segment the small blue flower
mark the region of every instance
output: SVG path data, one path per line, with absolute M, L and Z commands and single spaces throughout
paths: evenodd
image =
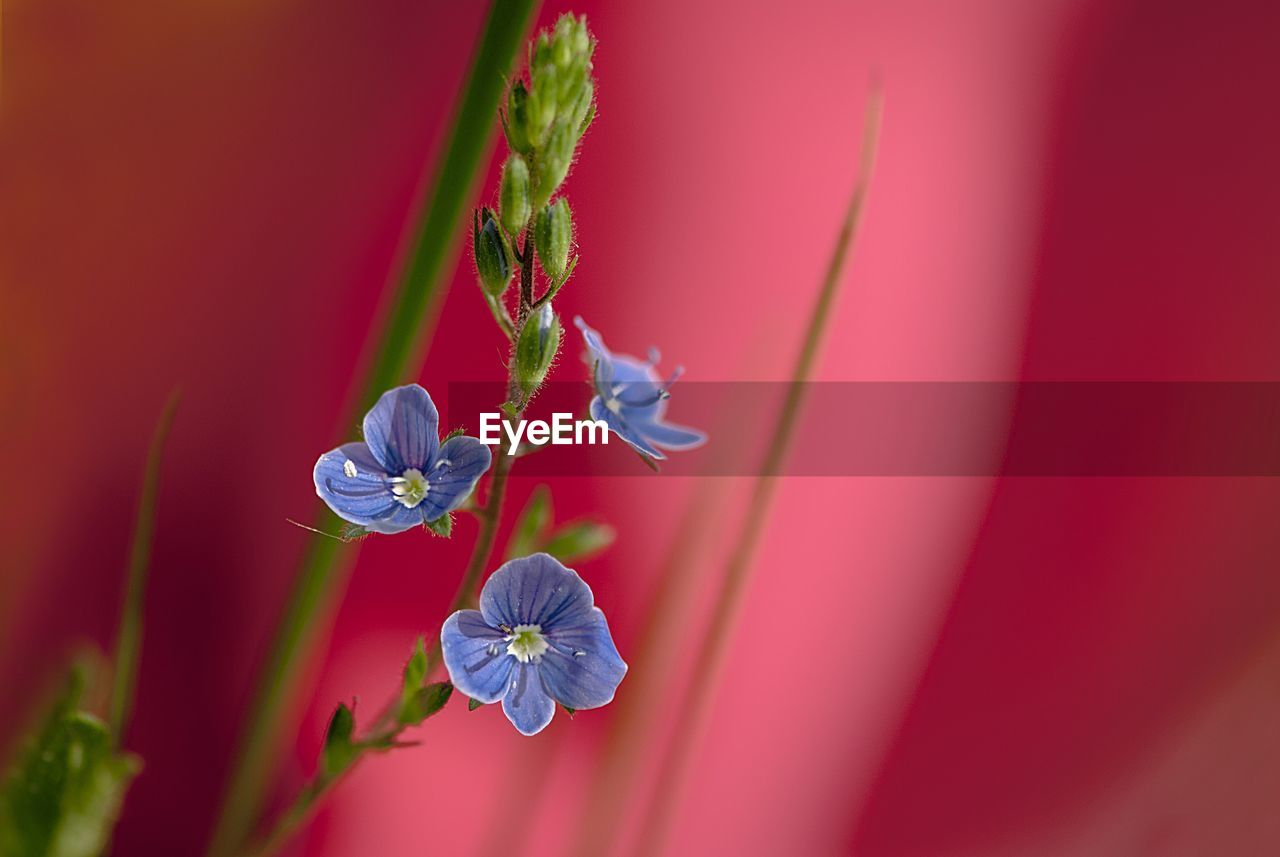
M 447 619 L 441 630 L 442 655 L 453 684 L 466 695 L 482 703 L 502 702 L 504 713 L 521 734 L 534 735 L 549 725 L 557 702 L 573 710 L 597 708 L 610 702 L 627 669 L 613 642 L 603 612 L 593 605 L 592 591 L 580 577 L 548 554 L 540 553 L 507 562 L 491 575 L 480 594 L 480 610 L 460 610 Z
M 612 354 L 605 345 L 599 333 L 588 326 L 579 315 L 574 321 L 582 333 L 589 352 L 589 363 L 593 365 L 593 386 L 597 394 L 590 403 L 591 419 L 604 421 L 617 436 L 640 453 L 653 459 L 665 459 L 662 449 L 677 451 L 693 449 L 706 442 L 706 433 L 664 421 L 669 389 L 684 371 L 679 367 L 664 383 L 654 367 L 660 358 L 656 349 L 650 349 L 649 361 L 641 361 L 629 356 Z
M 368 413 L 363 422 L 364 442 L 348 443 L 320 457 L 313 472 L 317 493 L 339 517 L 377 533 L 394 534 L 437 519 L 460 506 L 492 462 L 489 448 L 474 437 L 456 436 L 441 444 L 438 435 L 439 415 L 427 391 L 416 383 L 386 391 Z

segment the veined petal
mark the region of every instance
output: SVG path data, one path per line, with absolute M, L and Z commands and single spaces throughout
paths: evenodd
M 438 413 L 427 391 L 419 385 L 412 384 L 392 389 L 383 394 L 364 419 L 363 428 L 365 439 L 371 452 L 389 475 L 398 476 L 410 468 L 425 470 L 439 447 L 438 426 L 439 420 Z
M 572 626 L 562 626 L 546 636 L 551 647 L 542 655 L 539 665 L 544 686 L 553 699 L 573 709 L 588 709 L 602 706 L 612 701 L 616 690 L 627 670 L 627 665 L 620 656 L 613 641 L 603 612 L 593 607 L 585 622 Z
M 344 445 L 321 456 L 315 465 L 313 478 L 318 496 L 341 518 L 357 525 L 367 526 L 373 522 L 391 516 L 398 505 L 387 482 L 388 476 L 364 442 L 352 442 Z
M 581 316 L 575 316 L 574 323 L 582 333 L 584 341 L 591 354 L 592 362 L 600 360 L 611 360 L 612 356 L 599 333 L 594 329 L 587 325 Z
M 503 710 L 510 722 L 524 735 L 531 736 L 538 733 L 550 723 L 555 711 L 555 703 L 545 690 L 537 663 L 517 663 L 511 673 L 510 688 L 502 699 Z
M 593 384 L 599 393 L 605 394 L 613 382 L 614 373 L 613 356 L 605 345 L 599 333 L 585 323 L 581 316 L 575 316 L 574 322 L 581 332 L 588 350 L 586 362 L 593 367 Z
M 518 625 L 539 625 L 543 634 L 553 633 L 557 627 L 576 627 L 584 622 L 593 605 L 593 597 L 590 588 L 573 570 L 567 568 L 548 554 L 540 553 L 509 561 L 492 574 L 481 592 L 480 609 L 490 626 L 513 628 Z
M 491 453 L 488 447 L 476 438 L 465 436 L 451 438 L 441 446 L 431 469 L 427 474 L 428 492 L 419 507 L 425 520 L 433 520 L 459 507 L 474 488 L 475 484 L 491 464 Z
M 374 519 L 363 525 L 371 532 L 390 535 L 406 531 L 424 523 L 423 516 L 418 508 L 407 508 L 396 502 L 396 508 L 384 517 Z
M 441 650 L 446 668 L 455 687 L 469 697 L 484 703 L 495 703 L 507 693 L 515 658 L 506 653 L 505 635 L 487 624 L 478 610 L 463 610 L 455 613 L 446 620 L 441 630 Z
M 694 449 L 704 444 L 708 438 L 705 433 L 692 428 L 659 421 L 632 423 L 633 428 L 645 438 L 652 445 L 675 451 Z
M 624 417 L 608 408 L 601 397 L 592 398 L 589 409 L 593 420 L 604 421 L 611 431 L 623 441 L 638 451 L 654 459 L 660 460 L 667 457 L 647 441 L 644 437 L 634 430 Z

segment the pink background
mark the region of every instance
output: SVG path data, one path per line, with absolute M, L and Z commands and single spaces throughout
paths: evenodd
M 111 640 L 141 459 L 156 415 L 174 384 L 186 390 L 166 460 L 137 714 L 128 743 L 148 764 L 129 796 L 115 854 L 197 854 L 207 834 L 247 694 L 306 535 L 283 522 L 312 510 L 311 466 L 331 436 L 424 165 L 434 156 L 483 15 L 480 3 L 207 2 L 116 6 L 82 0 L 7 4 L 0 204 L 0 396 L 9 488 L 0 507 L 0 737 L 6 744 L 34 693 L 76 639 Z M 566 188 L 577 214 L 582 261 L 559 309 L 584 315 L 624 352 L 657 344 L 695 380 L 785 379 L 850 186 L 868 81 L 882 80 L 887 103 L 881 153 L 865 223 L 818 373 L 821 379 L 1278 379 L 1279 75 L 1280 10 L 1273 3 L 1189 1 L 583 3 L 597 38 L 600 115 Z M 1280 849 L 1279 625 L 1280 491 L 1271 479 L 809 479 L 783 483 L 706 737 L 695 755 L 670 854 L 1265 855 Z M 372 760 L 344 785 L 296 848 L 309 855 L 561 853 L 614 710 L 562 717 L 534 741 L 518 737 L 497 711 L 454 705 L 420 732 L 423 747 Z M 414 634 L 437 628 L 475 529 L 468 520 L 449 544 L 418 533 L 366 542 L 297 711 L 298 739 L 280 747 L 279 795 L 290 795 L 310 770 L 332 705 L 358 695 L 367 713 L 390 692 Z M 560 517 L 597 513 L 618 525 L 618 545 L 581 567 L 628 655 L 680 522 L 696 497 L 717 524 L 687 555 L 700 611 L 717 579 L 746 480 L 568 479 L 555 486 Z M 500 344 L 464 263 L 453 280 L 421 379 L 428 387 L 499 376 Z M 671 643 L 678 662 L 632 663 L 682 686 L 691 645 Z M 575 335 L 556 377 L 578 378 Z M 661 700 L 652 743 L 678 718 Z M 728 414 L 712 434 L 768 414 Z

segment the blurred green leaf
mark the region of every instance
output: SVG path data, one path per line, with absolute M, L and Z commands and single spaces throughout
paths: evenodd
M 565 563 L 597 554 L 612 544 L 616 537 L 616 532 L 612 527 L 595 521 L 583 520 L 564 525 L 542 544 L 541 549 Z
M 407 726 L 416 725 L 441 710 L 448 701 L 453 691 L 453 686 L 449 681 L 433 683 L 418 689 L 414 695 L 411 704 L 406 708 L 402 708 L 401 715 L 401 723 Z
M 85 682 L 84 668 L 79 666 L 72 669 L 67 685 L 46 714 L 37 731 L 20 750 L 0 789 L 0 856 L 5 857 L 97 857 L 107 846 L 127 788 L 142 766 L 137 756 L 116 752 L 109 728 L 100 718 L 79 709 Z
M 340 703 L 331 718 L 326 733 L 321 759 L 321 773 L 324 778 L 331 778 L 343 772 L 359 753 L 359 747 L 354 744 L 353 737 L 355 726 L 354 714 L 345 703 Z
M 398 721 L 403 724 L 411 722 L 417 709 L 416 700 L 418 693 L 421 689 L 427 673 L 427 659 L 424 637 L 418 636 L 413 652 L 404 669 L 402 686 L 397 716 Z
M 533 490 L 515 526 L 507 546 L 506 555 L 507 560 L 528 555 L 538 550 L 538 546 L 552 519 L 552 498 L 550 488 L 545 484 L 539 484 Z
M 109 717 L 112 734 L 116 743 L 122 743 L 134 702 L 143 636 L 143 612 L 147 579 L 154 536 L 162 454 L 180 397 L 176 389 L 170 396 L 159 418 L 152 437 L 142 477 L 142 485 L 137 508 L 125 589 L 118 629 L 112 674 L 113 688 L 109 706 Z
M 478 700 L 473 698 L 468 698 L 468 710 L 473 711 L 485 704 Z

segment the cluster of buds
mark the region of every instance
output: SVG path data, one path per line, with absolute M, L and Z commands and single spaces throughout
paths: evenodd
M 472 231 L 477 274 L 493 313 L 515 345 L 515 377 L 522 400 L 526 401 L 543 381 L 558 348 L 560 325 L 549 304 L 575 267 L 572 212 L 567 200 L 554 197 L 570 170 L 581 138 L 595 117 L 595 89 L 592 74 L 592 56 L 595 45 L 583 19 L 568 13 L 560 17 L 553 28 L 539 33 L 529 49 L 528 80 L 517 76 L 509 86 L 503 126 L 511 153 L 502 167 L 497 212 L 484 208 L 477 213 Z M 502 300 L 518 267 L 521 272 L 520 306 L 513 322 Z M 534 260 L 541 261 L 548 283 L 541 297 L 533 298 Z

